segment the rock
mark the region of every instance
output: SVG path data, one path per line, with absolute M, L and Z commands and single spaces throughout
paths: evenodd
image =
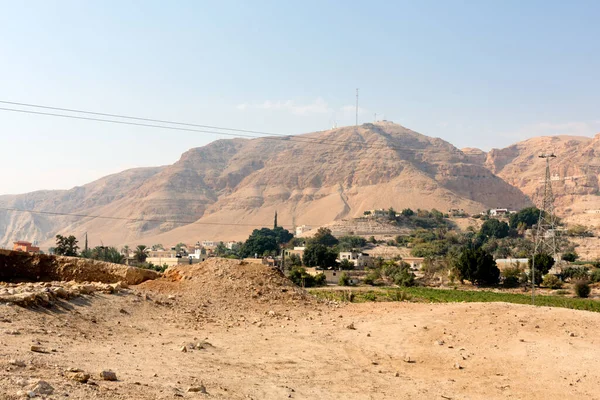
M 62 287 L 56 287 L 52 289 L 52 290 L 56 297 L 64 299 L 68 299 L 69 297 L 69 293 Z
M 575 337 L 576 336 L 574 332 L 570 332 L 569 336 L 571 337 Z
M 31 391 L 35 394 L 38 395 L 50 395 L 54 392 L 54 388 L 47 382 L 42 380 L 39 380 L 34 386 Z
M 457 361 L 454 365 L 454 368 L 459 370 L 463 369 L 463 368 Z
M 345 327 L 348 329 L 353 330 L 355 330 L 356 329 L 353 322 L 351 323 Z
M 203 394 L 207 394 L 207 392 L 205 386 L 202 384 L 198 385 L 200 386 L 193 386 L 189 388 L 188 388 L 187 392 L 198 392 Z
M 117 378 L 116 373 L 110 370 L 105 370 L 100 373 L 100 377 L 102 380 L 111 381 L 117 381 Z
M 415 363 L 415 360 L 410 357 L 411 356 L 405 355 L 405 357 L 403 359 L 404 362 L 409 363 Z
M 187 346 L 182 346 L 180 349 L 181 352 L 187 352 L 188 350 L 187 351 Z
M 72 372 L 67 375 L 68 378 L 77 382 L 82 383 L 87 383 L 90 378 L 90 374 L 84 372 L 78 371 L 80 372 Z M 116 380 L 116 376 L 115 374 L 115 379 L 113 380 Z
M 41 346 L 33 345 L 30 347 L 30 351 L 40 353 L 47 353 L 47 350 Z
M 17 330 L 7 330 L 3 332 L 6 334 L 11 335 L 18 335 L 21 333 Z
M 9 361 L 9 364 L 14 366 L 21 367 L 25 367 L 26 365 L 24 361 L 18 360 L 13 359 Z

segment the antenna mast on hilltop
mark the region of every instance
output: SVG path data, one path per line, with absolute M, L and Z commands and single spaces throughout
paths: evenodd
M 535 301 L 535 256 L 539 253 L 544 253 L 550 255 L 556 260 L 557 258 L 556 235 L 556 218 L 554 212 L 554 197 L 552 189 L 552 178 L 550 172 L 550 159 L 557 157 L 554 153 L 546 153 L 539 156 L 547 161 L 546 162 L 543 197 L 537 226 L 535 230 L 534 243 L 534 248 L 531 271 L 532 295 L 532 305 Z

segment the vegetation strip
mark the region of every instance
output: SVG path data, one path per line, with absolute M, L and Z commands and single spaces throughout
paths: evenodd
M 502 293 L 490 291 L 472 291 L 449 289 L 439 289 L 420 287 L 407 287 L 405 288 L 382 288 L 374 290 L 359 290 L 345 289 L 335 290 L 309 289 L 310 293 L 318 298 L 336 301 L 351 302 L 388 301 L 430 302 L 437 303 L 460 302 L 503 302 L 521 304 L 531 304 L 531 296 L 526 294 L 508 293 Z M 557 296 L 548 296 L 541 295 L 536 296 L 535 305 L 540 306 L 559 307 L 564 308 L 600 312 L 600 302 L 595 300 Z

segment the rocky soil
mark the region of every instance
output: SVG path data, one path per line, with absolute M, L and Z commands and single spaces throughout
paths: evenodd
M 538 399 L 597 398 L 596 386 L 600 376 L 600 348 L 596 333 L 600 325 L 600 314 L 562 309 L 522 306 L 502 303 L 474 304 L 369 303 L 344 305 L 319 303 L 266 266 L 213 259 L 203 264 L 169 269 L 163 278 L 111 292 L 101 290 L 67 299 L 58 298 L 46 306 L 21 307 L 11 303 L 0 304 L 0 399 L 44 398 L 51 399 L 285 399 Z M 36 284 L 2 285 L 4 290 L 37 287 L 48 289 L 56 287 Z

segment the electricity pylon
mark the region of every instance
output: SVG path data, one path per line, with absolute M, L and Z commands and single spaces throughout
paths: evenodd
M 550 159 L 557 157 L 553 153 L 540 155 L 539 158 L 546 159 L 546 164 L 543 197 L 538 222 L 535 230 L 534 243 L 534 249 L 531 270 L 532 298 L 532 305 L 535 301 L 535 256 L 539 253 L 545 253 L 553 257 L 556 262 L 557 258 L 556 233 L 556 217 L 554 211 L 554 197 L 552 189 L 552 180 L 550 172 Z

